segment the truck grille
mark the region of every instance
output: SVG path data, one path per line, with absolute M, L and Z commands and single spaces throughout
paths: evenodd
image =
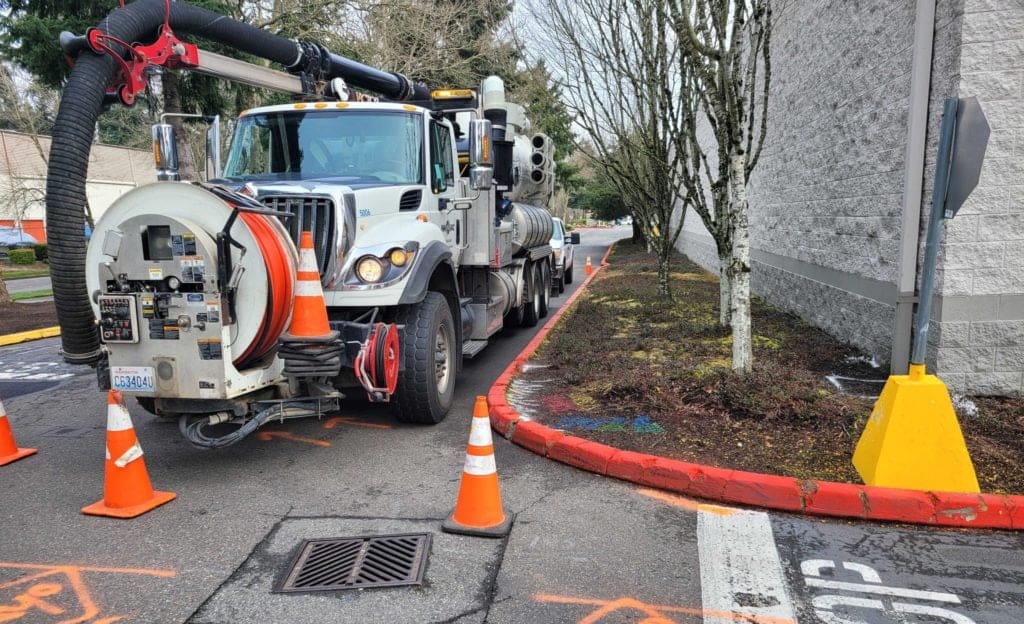
M 301 233 L 308 230 L 313 234 L 314 247 L 320 273 L 322 277 L 327 275 L 337 235 L 336 215 L 333 201 L 327 197 L 291 196 L 267 196 L 259 198 L 268 209 L 293 214 L 291 218 L 279 217 L 284 226 L 288 231 L 297 248 L 300 244 Z

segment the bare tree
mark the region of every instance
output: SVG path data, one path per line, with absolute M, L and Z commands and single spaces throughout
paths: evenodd
M 663 0 L 542 0 L 534 17 L 546 23 L 548 58 L 557 68 L 567 104 L 585 135 L 584 141 L 592 146 L 596 165 L 603 169 L 626 202 L 652 250 L 659 256 L 659 293 L 670 297 L 670 260 L 673 246 L 683 226 L 682 218 L 673 224 L 672 215 L 677 205 L 688 202 L 688 190 L 682 179 L 686 174 L 685 151 L 677 148 L 684 142 L 693 111 L 686 108 L 694 101 L 684 93 L 695 84 L 686 74 L 691 69 L 680 60 L 681 49 Z
M 686 52 L 677 57 L 692 87 L 683 91 L 702 112 L 702 118 L 690 117 L 685 139 L 687 175 L 683 176 L 692 205 L 715 240 L 720 262 L 721 286 L 720 322 L 731 324 L 733 340 L 733 370 L 749 372 L 752 366 L 752 339 L 750 305 L 750 248 L 747 185 L 761 154 L 767 131 L 767 109 L 771 76 L 772 0 L 664 0 L 678 39 Z

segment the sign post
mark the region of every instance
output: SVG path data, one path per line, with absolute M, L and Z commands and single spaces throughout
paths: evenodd
M 930 211 L 911 358 L 908 375 L 890 375 L 866 425 L 853 456 L 853 464 L 866 484 L 935 491 L 972 492 L 981 491 L 947 388 L 937 376 L 926 374 L 925 365 L 936 267 L 944 220 L 953 218 L 978 182 L 990 131 L 986 119 L 976 98 L 946 98 L 937 153 L 932 206 Z

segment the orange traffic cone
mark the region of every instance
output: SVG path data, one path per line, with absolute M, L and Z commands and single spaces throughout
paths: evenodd
M 509 533 L 512 519 L 504 513 L 502 507 L 492 441 L 487 401 L 485 396 L 478 396 L 476 400 L 463 473 L 456 506 L 452 514 L 442 525 L 442 529 L 447 532 L 487 537 L 502 537 Z
M 2 400 L 0 400 L 0 466 L 6 465 L 23 458 L 37 453 L 36 449 L 18 447 L 13 435 Z
M 301 237 L 299 263 L 291 324 L 285 339 L 299 338 L 304 339 L 326 339 L 334 335 L 330 327 L 314 249 L 312 234 L 308 231 L 304 231 Z
M 593 268 L 590 256 L 587 256 L 585 267 L 585 274 L 590 276 L 593 272 Z
M 101 501 L 82 508 L 83 514 L 123 518 L 134 518 L 174 499 L 176 494 L 169 492 L 154 491 L 143 460 L 143 452 L 138 443 L 134 429 L 120 391 L 110 390 L 108 394 L 108 411 L 104 495 Z

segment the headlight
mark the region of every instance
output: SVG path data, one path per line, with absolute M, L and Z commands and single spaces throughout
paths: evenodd
M 356 273 L 359 279 L 365 283 L 376 283 L 380 281 L 383 275 L 383 264 L 377 257 L 368 255 L 360 259 L 356 265 Z
M 411 255 L 401 248 L 395 248 L 389 252 L 389 259 L 392 265 L 399 267 L 405 266 Z
M 560 261 L 562 253 L 562 250 L 556 248 L 552 250 L 553 252 L 554 261 L 556 264 Z

